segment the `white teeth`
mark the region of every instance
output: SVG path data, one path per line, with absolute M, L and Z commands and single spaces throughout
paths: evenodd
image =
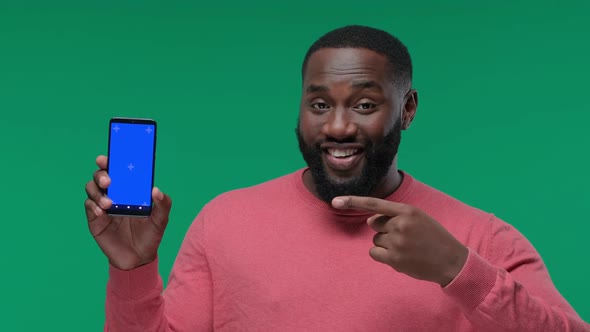
M 357 149 L 328 149 L 328 153 L 333 156 L 336 157 L 343 158 L 341 157 L 346 157 L 350 156 L 354 154 L 359 150 Z

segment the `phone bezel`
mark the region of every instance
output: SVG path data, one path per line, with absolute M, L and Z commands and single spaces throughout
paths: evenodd
M 152 162 L 151 181 L 151 187 L 153 190 L 154 184 L 156 155 L 157 133 L 157 123 L 154 119 L 142 118 L 114 117 L 109 120 L 108 139 L 108 151 L 107 174 L 108 174 L 110 164 L 111 142 L 111 127 L 113 123 L 142 124 L 150 124 L 154 126 L 153 158 Z M 147 209 L 137 210 L 133 210 L 121 208 L 117 209 L 113 205 L 108 209 L 106 211 L 108 215 L 117 216 L 146 217 L 150 215 L 153 207 L 153 199 L 150 191 L 150 205 L 145 208 Z M 108 195 L 108 187 L 105 191 L 105 195 Z

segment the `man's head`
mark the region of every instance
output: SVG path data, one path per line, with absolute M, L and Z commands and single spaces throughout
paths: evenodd
M 331 31 L 322 36 L 312 44 L 305 55 L 302 67 L 302 76 L 305 81 L 305 73 L 309 59 L 316 51 L 327 48 L 344 48 L 367 49 L 386 57 L 389 65 L 388 70 L 394 84 L 404 90 L 409 90 L 411 86 L 412 74 L 412 63 L 410 55 L 405 45 L 398 39 L 385 31 L 369 27 L 356 25 L 352 25 L 336 29 Z
M 331 31 L 316 41 L 307 52 L 302 68 L 303 86 L 298 127 L 296 131 L 301 152 L 310 169 L 316 194 L 326 202 L 339 195 L 369 195 L 375 192 L 396 169 L 395 161 L 401 137 L 401 130 L 408 128 L 415 114 L 417 103 L 417 93 L 411 89 L 412 69 L 410 56 L 406 48 L 398 39 L 383 31 L 372 28 L 359 26 L 349 26 Z

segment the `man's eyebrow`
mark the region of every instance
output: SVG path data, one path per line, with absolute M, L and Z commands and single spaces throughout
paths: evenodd
M 351 84 L 352 89 L 376 89 L 380 91 L 382 90 L 382 89 L 381 85 L 377 83 L 378 82 L 371 80 L 367 80 L 369 81 L 356 81 Z
M 306 92 L 308 93 L 325 92 L 329 91 L 329 89 L 327 86 L 323 85 L 317 85 L 311 84 L 306 88 Z
M 382 89 L 381 85 L 376 82 L 377 81 L 371 80 L 364 80 L 362 81 L 355 81 L 351 83 L 351 87 L 356 90 L 369 89 L 375 89 L 381 91 Z M 328 87 L 324 85 L 320 85 L 310 84 L 306 89 L 307 94 L 308 93 L 325 92 L 330 91 Z

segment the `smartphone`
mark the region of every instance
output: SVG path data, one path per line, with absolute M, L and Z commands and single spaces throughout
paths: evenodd
M 106 211 L 110 215 L 117 215 L 145 217 L 151 215 L 152 205 L 152 191 L 154 180 L 157 124 L 151 119 L 129 118 L 114 117 L 109 121 L 108 161 L 107 170 L 111 182 L 105 193 L 112 201 L 112 206 Z

